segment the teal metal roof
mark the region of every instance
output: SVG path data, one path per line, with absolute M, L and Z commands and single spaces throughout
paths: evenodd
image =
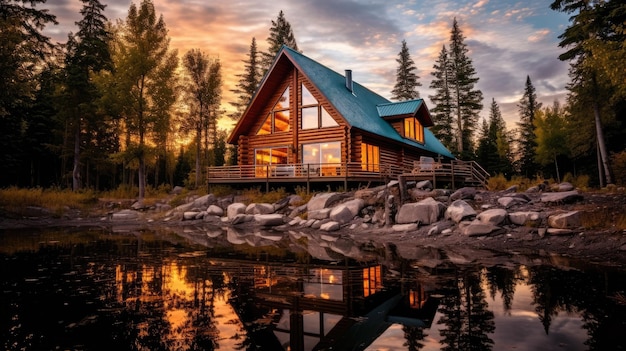
M 376 106 L 380 117 L 385 117 L 399 115 L 410 114 L 415 113 L 423 102 L 423 99 L 416 99 L 412 100 L 397 102 L 392 102 Z
M 393 110 L 404 111 L 409 110 L 411 107 L 418 107 L 424 100 L 412 100 L 405 103 L 394 103 L 359 84 L 354 81 L 352 93 L 345 86 L 345 77 L 338 73 L 286 46 L 280 50 L 286 52 L 299 69 L 319 90 L 347 121 L 353 127 L 418 148 L 454 159 L 452 154 L 432 133 L 428 128 L 424 128 L 425 139 L 424 144 L 403 137 L 387 122 L 381 117 L 390 116 Z M 412 113 L 417 109 L 413 108 Z

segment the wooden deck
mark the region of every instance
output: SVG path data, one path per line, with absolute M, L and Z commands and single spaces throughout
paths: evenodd
M 407 182 L 414 181 L 430 180 L 434 187 L 448 185 L 453 189 L 463 186 L 471 186 L 486 187 L 489 174 L 476 163 L 455 160 L 448 163 L 434 162 L 415 162 L 412 169 L 402 169 L 396 166 L 372 164 L 364 166 L 360 163 L 314 164 L 237 165 L 231 166 L 209 167 L 207 174 L 208 185 L 259 185 L 264 186 L 266 191 L 278 186 L 293 185 L 304 185 L 308 192 L 313 184 L 322 184 L 328 185 L 332 184 L 341 185 L 346 189 L 352 184 L 384 184 L 392 180 L 399 180 L 401 188 L 406 188 Z

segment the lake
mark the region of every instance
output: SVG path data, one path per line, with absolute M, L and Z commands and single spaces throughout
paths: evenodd
M 398 257 L 392 250 L 354 242 L 349 238 L 317 233 L 266 231 L 246 232 L 209 226 L 196 226 L 172 229 L 144 230 L 117 228 L 18 229 L 0 231 L 0 267 L 2 286 L 0 339 L 5 350 L 443 350 L 626 350 L 626 268 L 577 261 L 566 257 L 498 255 L 488 259 L 467 262 L 455 258 L 452 253 L 425 247 L 420 257 Z

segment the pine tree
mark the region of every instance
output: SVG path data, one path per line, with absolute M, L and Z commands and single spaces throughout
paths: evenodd
M 519 163 L 520 173 L 527 178 L 535 176 L 538 169 L 535 160 L 535 152 L 536 146 L 535 135 L 534 116 L 541 107 L 541 103 L 537 101 L 537 96 L 533 85 L 529 76 L 527 77 L 523 96 L 518 105 L 520 116 L 520 120 L 517 124 L 519 129 L 518 143 L 519 155 Z
M 267 39 L 268 46 L 268 51 L 261 54 L 261 59 L 263 71 L 263 75 L 268 71 L 276 55 L 284 44 L 294 50 L 299 51 L 290 23 L 285 18 L 283 11 L 281 10 L 276 20 L 277 21 L 272 21 L 272 26 L 270 29 L 270 33 Z
M 396 72 L 396 83 L 392 92 L 392 99 L 401 101 L 419 98 L 419 93 L 416 88 L 422 84 L 417 80 L 420 78 L 415 72 L 417 69 L 415 63 L 410 56 L 406 41 L 403 39 L 401 50 L 396 61 L 399 65 Z
M 73 146 L 71 147 L 73 155 L 72 184 L 73 192 L 82 189 L 83 181 L 81 174 L 81 149 L 91 144 L 92 140 L 87 133 L 93 133 L 104 128 L 102 124 L 103 119 L 96 111 L 96 102 L 99 97 L 99 93 L 92 79 L 92 75 L 103 70 L 112 70 L 112 61 L 109 50 L 109 44 L 111 36 L 106 27 L 108 21 L 103 13 L 106 7 L 97 0 L 81 0 L 84 4 L 80 12 L 83 17 L 77 24 L 79 29 L 76 35 L 70 33 L 65 60 L 64 88 L 61 98 L 64 105 L 60 110 L 65 126 L 70 129 L 67 132 L 73 136 Z
M 431 110 L 434 126 L 430 129 L 438 139 L 450 150 L 454 149 L 454 142 L 452 108 L 452 98 L 450 89 L 451 79 L 451 73 L 449 64 L 448 53 L 444 44 L 434 67 L 435 70 L 431 73 L 434 77 L 430 84 L 430 88 L 435 90 L 435 95 L 428 96 L 435 106 Z
M 472 64 L 472 60 L 467 56 L 468 50 L 467 46 L 464 42 L 464 37 L 455 18 L 453 22 L 453 28 L 451 32 L 451 38 L 449 58 L 451 73 L 451 88 L 453 115 L 456 115 L 457 153 L 464 158 L 471 158 L 473 153 L 473 137 L 478 121 L 478 115 L 482 108 L 482 92 L 474 87 L 479 79 Z
M 489 123 L 484 118 L 480 134 L 477 151 L 477 160 L 490 174 L 495 175 L 499 173 L 506 175 L 510 175 L 511 169 L 510 150 L 508 147 L 509 143 L 506 139 L 507 134 L 504 120 L 502 117 L 500 109 L 495 99 L 492 99 L 492 103 L 490 108 Z
M 261 77 L 259 70 L 258 54 L 256 40 L 253 36 L 247 60 L 244 60 L 244 74 L 238 74 L 239 81 L 235 89 L 231 90 L 231 92 L 237 95 L 237 100 L 231 103 L 236 109 L 230 116 L 233 120 L 237 120 L 241 115 L 250 102 L 259 85 Z
M 561 181 L 558 163 L 558 156 L 568 156 L 569 149 L 567 144 L 566 125 L 566 118 L 564 110 L 556 100 L 552 107 L 548 107 L 544 109 L 539 109 L 534 120 L 535 125 L 536 145 L 536 160 L 543 165 L 554 163 L 557 182 Z

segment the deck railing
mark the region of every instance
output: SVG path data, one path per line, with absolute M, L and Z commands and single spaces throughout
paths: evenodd
M 394 177 L 401 173 L 401 169 L 395 169 L 387 165 L 374 164 L 348 163 L 319 163 L 317 164 L 282 164 L 260 165 L 245 165 L 209 167 L 207 176 L 210 181 L 245 179 L 257 179 L 276 178 L 280 179 L 291 178 L 307 179 L 320 178 L 346 178 L 367 178 Z
M 434 177 L 441 176 L 448 176 L 454 179 L 458 178 L 463 179 L 465 183 L 479 185 L 486 187 L 490 176 L 488 172 L 481 167 L 476 161 L 468 161 L 454 160 L 448 163 L 435 162 L 429 161 L 423 162 L 419 161 L 415 161 L 411 174 L 420 175 L 433 175 Z

